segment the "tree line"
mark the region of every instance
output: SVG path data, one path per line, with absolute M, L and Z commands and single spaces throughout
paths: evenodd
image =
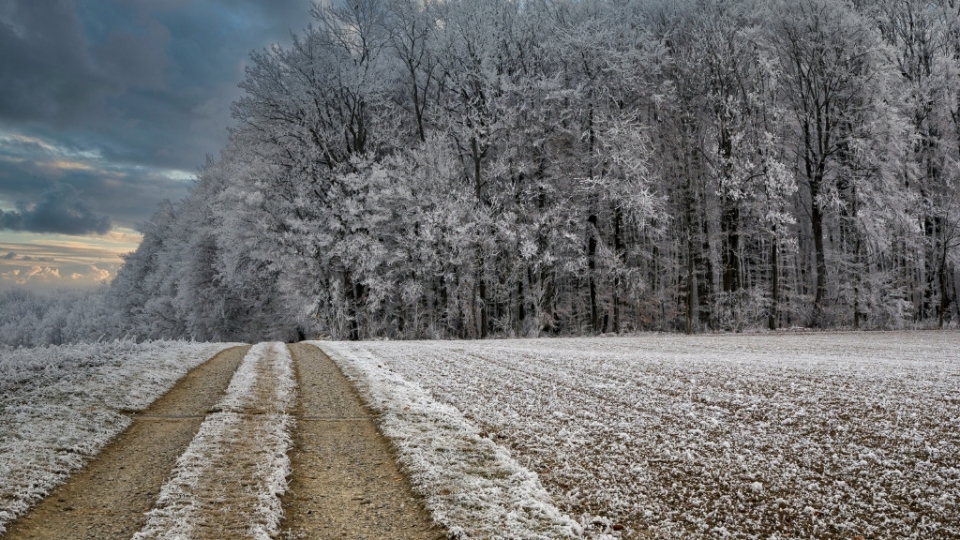
M 825 328 L 942 327 L 956 322 L 960 255 L 960 3 L 956 0 L 352 0 L 314 6 L 310 25 L 285 44 L 252 53 L 226 149 L 203 167 L 188 199 L 163 205 L 143 229 L 144 242 L 126 261 L 104 300 L 117 315 L 116 331 L 145 338 L 184 337 L 206 340 L 285 338 L 322 335 L 346 339 L 573 335 L 654 330 L 697 332 L 802 326 Z

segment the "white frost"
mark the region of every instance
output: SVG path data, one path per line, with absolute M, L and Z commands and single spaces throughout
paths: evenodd
M 893 332 L 690 336 L 648 335 L 626 338 L 604 338 L 320 344 L 325 350 L 350 352 L 340 363 L 355 370 L 357 379 L 374 388 L 372 402 L 390 422 L 428 432 L 398 433 L 401 451 L 425 461 L 409 441 L 447 437 L 441 428 L 414 422 L 420 399 L 435 411 L 451 405 L 474 426 L 505 447 L 516 462 L 536 472 L 560 510 L 579 519 L 587 536 L 682 538 L 724 537 L 742 539 L 779 537 L 960 538 L 960 434 L 956 420 L 960 415 L 960 334 L 953 332 Z M 435 477 L 444 477 L 446 467 L 467 467 L 457 446 L 422 467 Z M 415 397 L 383 398 L 392 386 L 416 388 Z M 439 482 L 420 486 L 433 497 L 441 488 Z
M 554 539 L 579 537 L 582 533 L 581 526 L 558 510 L 534 473 L 517 463 L 505 449 L 485 437 L 453 407 L 437 402 L 419 386 L 386 369 L 360 345 L 341 343 L 315 342 L 361 390 L 370 406 L 380 414 L 380 429 L 396 446 L 401 464 L 410 472 L 415 489 L 423 495 L 435 521 L 446 527 L 455 538 L 504 539 Z
M 261 343 L 251 348 L 233 377 L 224 397 L 202 424 L 195 438 L 178 461 L 171 480 L 162 487 L 156 508 L 150 512 L 147 524 L 133 538 L 137 540 L 157 538 L 169 539 L 192 538 L 194 529 L 212 527 L 225 537 L 267 540 L 278 533 L 282 509 L 279 497 L 286 491 L 290 465 L 287 452 L 291 444 L 290 434 L 295 421 L 286 413 L 296 396 L 291 356 L 283 343 Z
M 188 371 L 230 345 L 164 341 L 137 343 L 129 341 L 0 351 L 0 535 L 5 531 L 5 525 L 39 501 L 101 449 L 106 443 L 129 425 L 131 419 L 124 413 L 142 410 L 163 394 Z

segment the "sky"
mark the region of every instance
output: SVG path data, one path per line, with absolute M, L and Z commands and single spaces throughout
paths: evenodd
M 199 167 L 226 145 L 231 103 L 242 94 L 238 87 L 251 52 L 276 43 L 289 43 L 291 31 L 299 32 L 309 22 L 310 0 L 0 0 L 0 288 L 17 287 L 44 289 L 95 285 L 113 278 L 122 263 L 121 255 L 135 250 L 140 240 L 137 225 L 148 220 L 163 199 L 175 201 L 186 196 Z

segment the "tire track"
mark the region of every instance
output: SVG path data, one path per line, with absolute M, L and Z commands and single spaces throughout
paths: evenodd
M 89 463 L 32 510 L 11 524 L 3 538 L 7 540 L 34 539 L 67 540 L 79 539 L 128 540 L 146 521 L 145 512 L 152 507 L 162 484 L 179 457 L 191 442 L 210 408 L 219 401 L 249 347 L 236 347 L 224 351 L 191 371 L 168 392 L 140 414 L 134 416 L 130 427 L 110 443 Z
M 362 404 L 352 385 L 328 357 L 313 345 L 300 344 L 291 346 L 301 395 L 296 410 L 298 420 L 291 453 L 292 474 L 288 492 L 284 497 L 284 518 L 282 538 L 327 540 L 350 538 L 405 540 L 432 540 L 446 538 L 444 532 L 435 526 L 401 473 L 388 443 L 377 430 L 373 416 Z
M 197 435 L 177 462 L 172 478 L 163 486 L 155 509 L 150 512 L 148 522 L 133 539 L 189 538 L 193 539 L 246 538 L 265 540 L 276 536 L 281 513 L 279 497 L 286 489 L 289 461 L 286 455 L 294 422 L 287 412 L 295 400 L 295 388 L 289 351 L 282 343 L 261 343 L 251 348 L 233 378 L 223 398 L 203 422 Z

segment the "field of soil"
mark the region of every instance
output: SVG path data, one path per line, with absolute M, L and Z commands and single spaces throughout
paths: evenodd
M 182 343 L 106 344 L 4 352 L 0 365 L 0 539 L 382 539 L 415 540 L 518 538 L 524 540 L 689 538 L 960 539 L 960 332 L 783 333 L 752 335 L 643 335 L 628 337 L 451 341 L 262 343 L 251 346 Z

